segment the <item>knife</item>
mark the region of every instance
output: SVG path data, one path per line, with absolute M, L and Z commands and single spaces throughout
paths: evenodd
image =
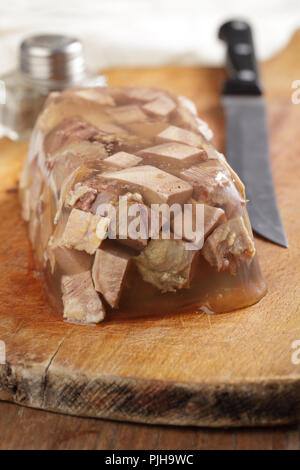
M 287 240 L 276 201 L 270 163 L 268 140 L 268 129 L 263 95 L 255 55 L 251 29 L 245 21 L 233 20 L 223 24 L 219 31 L 219 38 L 227 43 L 227 71 L 229 76 L 224 85 L 222 96 L 222 103 L 225 111 L 227 143 L 227 156 L 229 163 L 245 184 L 246 192 L 249 202 L 247 206 L 253 230 L 261 236 L 279 245 L 286 247 L 288 246 Z

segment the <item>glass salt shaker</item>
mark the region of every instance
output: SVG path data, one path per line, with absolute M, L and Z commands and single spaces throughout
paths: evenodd
M 72 88 L 106 86 L 105 76 L 86 70 L 82 44 L 78 39 L 62 35 L 48 34 L 29 37 L 21 43 L 20 52 L 19 69 L 0 77 L 0 137 L 7 136 L 14 140 L 23 140 L 29 137 L 38 115 L 43 106 L 49 92 Z

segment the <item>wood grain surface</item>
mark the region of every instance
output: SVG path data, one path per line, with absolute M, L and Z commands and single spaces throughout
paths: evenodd
M 288 250 L 256 238 L 260 262 L 269 286 L 269 293 L 260 303 L 249 308 L 222 315 L 208 315 L 198 312 L 164 316 L 126 317 L 120 314 L 96 327 L 85 327 L 67 324 L 50 311 L 43 298 L 34 265 L 25 225 L 21 220 L 16 189 L 18 175 L 27 146 L 3 140 L 0 145 L 0 218 L 0 257 L 1 273 L 0 296 L 0 339 L 6 342 L 8 364 L 0 366 L 0 399 L 29 406 L 76 415 L 149 423 L 206 426 L 248 426 L 293 423 L 300 418 L 300 367 L 292 363 L 292 342 L 300 338 L 299 284 L 300 278 L 300 228 L 299 221 L 300 141 L 298 137 L 300 106 L 291 103 L 291 82 L 300 78 L 299 48 L 300 36 L 297 32 L 288 48 L 276 58 L 262 65 L 262 78 L 265 86 L 270 128 L 272 163 L 279 204 L 289 241 Z M 148 85 L 166 88 L 189 97 L 196 102 L 200 116 L 207 120 L 215 133 L 214 142 L 219 150 L 224 150 L 224 123 L 218 95 L 225 73 L 222 69 L 169 67 L 145 70 L 114 70 L 107 73 L 111 85 Z
M 300 450 L 300 426 L 263 429 L 245 429 L 228 430 L 188 427 L 182 428 L 170 426 L 158 426 L 117 422 L 88 418 L 81 418 L 48 412 L 36 410 L 2 402 L 0 406 L 0 450 L 20 450 L 24 449 L 57 450 L 174 450 Z

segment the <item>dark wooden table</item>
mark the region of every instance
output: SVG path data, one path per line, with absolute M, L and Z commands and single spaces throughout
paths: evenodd
M 16 449 L 67 450 L 75 449 L 86 450 L 96 449 L 101 450 L 159 450 L 163 449 L 178 450 L 220 450 L 224 449 L 237 450 L 300 450 L 300 426 L 286 428 L 264 429 L 222 430 L 153 426 L 74 417 L 35 410 L 8 403 L 2 402 L 0 406 L 0 449 Z

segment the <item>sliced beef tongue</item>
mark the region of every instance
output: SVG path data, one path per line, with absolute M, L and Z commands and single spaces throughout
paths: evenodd
M 198 238 L 202 237 L 202 241 L 208 237 L 217 226 L 225 222 L 226 218 L 224 210 L 201 203 L 195 201 L 192 199 L 185 204 L 181 210 L 175 213 L 171 223 L 172 230 L 177 235 L 190 242 L 196 242 L 195 232 Z
M 110 218 L 111 222 L 109 228 L 109 238 L 114 239 L 118 242 L 131 248 L 138 251 L 142 250 L 148 244 L 148 239 L 154 236 L 158 237 L 160 231 L 162 226 L 162 216 L 159 212 L 152 209 L 145 204 L 140 193 L 134 193 L 128 192 L 124 194 L 117 187 L 110 186 L 99 192 L 97 197 L 91 208 L 91 213 Z
M 112 96 L 120 103 L 128 103 L 128 101 L 135 103 L 146 103 L 152 101 L 165 94 L 161 90 L 157 90 L 152 88 L 130 87 L 122 88 L 124 87 L 115 87 L 111 89 Z
M 138 165 L 142 160 L 142 158 L 138 156 L 125 152 L 118 152 L 106 158 L 102 161 L 109 167 L 120 169 L 127 168 Z
M 64 308 L 64 317 L 67 321 L 76 323 L 95 324 L 101 322 L 105 316 L 105 310 L 102 302 L 94 287 L 90 270 L 82 273 L 71 275 L 63 275 L 61 281 L 62 297 Z
M 52 269 L 52 273 L 55 268 L 59 268 L 64 274 L 71 275 L 77 274 L 88 271 L 92 265 L 92 257 L 86 253 L 82 251 L 73 250 L 60 245 L 59 241 L 48 247 L 48 252 Z
M 198 134 L 194 132 L 175 126 L 171 125 L 163 131 L 157 136 L 157 140 L 161 142 L 177 142 L 197 147 L 201 147 L 205 140 L 203 136 L 199 132 Z
M 208 205 L 204 205 L 204 236 L 205 238 L 213 232 L 218 225 L 225 223 L 226 219 L 225 213 L 222 209 L 214 207 Z
M 132 104 L 128 105 L 120 106 L 112 108 L 109 112 L 112 117 L 116 123 L 123 125 L 128 124 L 134 122 L 138 122 L 147 120 L 147 116 L 142 110 L 139 106 Z
M 207 160 L 207 155 L 205 151 L 196 147 L 180 143 L 174 142 L 169 142 L 162 144 L 158 145 L 148 148 L 144 149 L 139 152 L 139 155 L 143 157 L 146 164 L 147 163 L 152 164 L 160 166 L 161 164 L 168 165 L 168 164 L 183 168 L 191 166 L 202 161 Z
M 166 96 L 161 96 L 152 101 L 147 103 L 148 104 L 143 105 L 142 109 L 151 115 L 162 117 L 166 117 L 167 116 L 173 111 L 176 109 L 176 105 L 174 101 L 170 98 Z
M 195 115 L 185 106 L 178 106 L 175 111 L 174 114 L 174 124 L 179 127 L 184 127 L 188 129 L 189 130 L 196 131 L 197 133 L 198 129 L 199 131 L 197 122 L 195 120 Z
M 104 122 L 97 125 L 97 129 L 99 129 L 101 133 L 95 134 L 97 135 L 91 137 L 90 140 L 93 141 L 101 141 L 103 138 L 102 133 L 110 135 L 114 135 L 118 136 L 127 135 L 128 133 L 125 129 L 115 124 L 109 122 L 109 123 Z
M 74 94 L 79 97 L 92 103 L 107 106 L 111 106 L 115 105 L 115 103 L 113 97 L 107 92 L 105 88 L 101 87 L 102 88 L 98 87 L 99 88 L 93 88 L 81 89 L 73 91 L 69 91 L 70 94 Z
M 101 215 L 102 209 L 103 205 L 110 204 L 115 206 L 118 202 L 120 194 L 119 188 L 115 186 L 110 186 L 106 184 L 107 185 L 98 186 L 98 193 L 93 203 L 90 208 L 91 213 L 99 215 Z
M 231 217 L 235 211 L 241 211 L 242 205 L 246 204 L 246 201 L 238 190 L 231 175 L 221 163 L 217 161 L 209 161 L 195 165 L 187 169 L 183 169 L 180 173 L 180 177 L 184 180 L 190 183 L 193 187 L 193 197 L 196 201 L 205 203 L 206 204 L 219 207 L 225 210 L 227 216 Z
M 102 177 L 106 179 L 118 181 L 123 183 L 140 192 L 144 198 L 147 204 L 156 204 L 165 203 L 169 204 L 178 203 L 183 203 L 192 195 L 192 187 L 189 183 L 153 166 L 147 165 L 142 165 L 114 172 L 108 172 L 103 174 Z
M 150 208 L 143 203 L 141 196 L 137 193 L 136 195 L 129 193 L 122 197 L 127 199 L 126 213 L 122 208 L 122 200 L 117 208 L 116 238 L 118 242 L 131 248 L 137 251 L 141 251 L 147 246 L 149 238 L 158 238 L 162 227 L 163 218 L 161 213 Z
M 119 246 L 108 243 L 100 247 L 96 252 L 95 258 L 92 271 L 92 275 L 95 287 L 98 292 L 101 293 L 109 305 L 113 308 L 117 308 L 124 287 L 125 287 L 132 257 L 133 253 L 129 250 Z
M 168 127 L 168 123 L 165 119 L 162 119 L 158 120 L 151 120 L 134 122 L 127 124 L 126 123 L 126 128 L 134 134 L 141 137 L 146 138 L 144 137 L 153 139 L 155 137 L 161 132 Z

